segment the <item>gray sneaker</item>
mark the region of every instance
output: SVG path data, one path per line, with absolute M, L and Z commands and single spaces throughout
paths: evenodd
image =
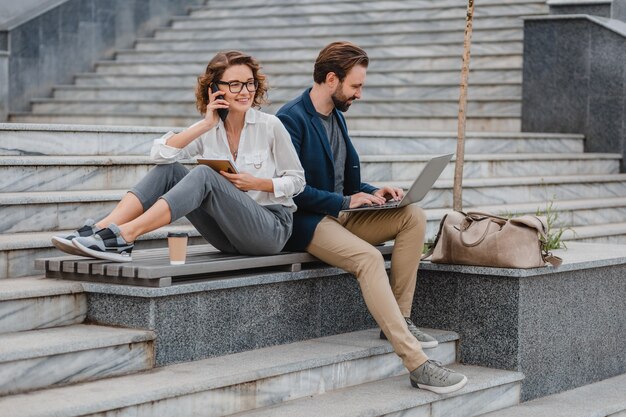
M 462 374 L 456 372 L 442 366 L 439 361 L 429 360 L 410 373 L 410 382 L 413 387 L 428 390 L 440 394 L 448 394 L 463 388 L 467 382 L 467 377 Z
M 426 333 L 423 332 L 417 328 L 410 318 L 405 317 L 409 332 L 418 340 L 423 348 L 433 348 L 438 346 L 438 341 L 434 338 Z M 381 329 L 380 338 L 384 340 L 388 339 Z
M 74 255 L 84 255 L 83 252 L 78 249 L 73 245 L 72 240 L 78 237 L 88 237 L 94 235 L 99 229 L 97 228 L 93 219 L 87 219 L 82 227 L 72 232 L 68 235 L 64 237 L 58 236 L 53 236 L 51 239 L 53 245 L 60 250 L 66 253 Z

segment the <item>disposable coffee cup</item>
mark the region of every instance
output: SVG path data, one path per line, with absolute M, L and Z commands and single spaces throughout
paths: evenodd
M 168 235 L 168 243 L 170 263 L 172 265 L 180 265 L 185 264 L 186 258 L 187 247 L 188 237 L 187 233 L 174 233 L 170 232 Z

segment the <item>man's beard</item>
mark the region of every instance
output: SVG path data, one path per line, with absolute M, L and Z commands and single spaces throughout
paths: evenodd
M 342 85 L 340 84 L 337 89 L 336 92 L 332 94 L 331 98 L 335 107 L 342 112 L 346 112 L 349 108 L 352 103 L 347 103 L 350 101 L 355 101 L 356 97 L 347 98 L 340 92 Z

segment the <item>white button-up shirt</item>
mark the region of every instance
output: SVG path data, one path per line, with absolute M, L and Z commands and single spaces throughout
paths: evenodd
M 244 126 L 240 138 L 237 160 L 235 164 L 239 172 L 248 173 L 259 178 L 271 178 L 275 192 L 271 193 L 255 190 L 248 191 L 248 195 L 261 205 L 278 204 L 296 209 L 292 197 L 302 192 L 305 186 L 304 171 L 291 141 L 290 135 L 278 118 L 251 108 L 246 112 Z M 151 157 L 158 165 L 198 157 L 209 159 L 232 159 L 223 122 L 220 119 L 218 125 L 194 140 L 182 149 L 169 146 L 165 142 L 175 134 L 170 132 L 155 140 L 151 150 Z

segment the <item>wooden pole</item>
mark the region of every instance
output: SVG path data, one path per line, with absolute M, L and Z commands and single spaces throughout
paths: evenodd
M 464 148 L 466 121 L 467 92 L 469 71 L 470 53 L 473 20 L 474 6 L 474 0 L 468 0 L 464 41 L 459 104 L 457 145 L 453 191 L 453 209 L 462 211 L 462 186 L 464 155 Z

